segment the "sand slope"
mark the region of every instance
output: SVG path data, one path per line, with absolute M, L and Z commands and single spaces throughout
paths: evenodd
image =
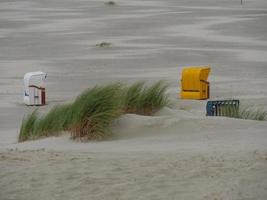
M 266 153 L 258 152 L 250 153 L 246 152 L 238 153 L 208 152 L 204 153 L 200 152 L 189 153 L 178 151 L 159 153 L 118 153 L 114 154 L 106 153 L 65 153 L 41 151 L 14 152 L 0 153 L 0 159 L 1 169 L 0 173 L 1 181 L 0 183 L 1 189 L 0 195 L 1 199 L 19 199 L 23 200 L 44 199 L 111 199 L 204 199 L 266 199 L 267 195 L 266 187 L 267 173 L 267 157 Z
M 82 143 L 78 141 L 71 141 L 68 135 L 62 137 L 50 138 L 10 145 L 8 149 L 0 154 L 1 177 L 0 187 L 2 188 L 0 196 L 12 199 L 81 199 L 201 199 L 267 199 L 267 151 L 266 147 L 267 141 L 266 133 L 267 127 L 267 122 L 260 122 L 222 118 L 209 118 L 193 115 L 189 112 L 166 108 L 153 117 L 133 115 L 128 114 L 121 117 L 112 125 L 115 137 L 107 141 Z

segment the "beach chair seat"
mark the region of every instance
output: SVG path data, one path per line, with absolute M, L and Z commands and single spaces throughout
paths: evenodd
M 184 68 L 182 72 L 181 87 L 181 92 L 180 94 L 182 99 L 208 99 L 210 95 L 209 88 L 209 82 L 207 81 L 210 70 L 210 67 L 206 66 L 202 66 L 204 67 L 194 67 Z

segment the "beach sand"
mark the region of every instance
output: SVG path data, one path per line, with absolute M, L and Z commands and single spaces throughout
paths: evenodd
M 245 1 L 241 7 L 240 1 L 228 0 L 178 0 L 117 0 L 115 6 L 106 6 L 103 1 L 63 0 L 36 1 L 26 0 L 22 1 L 0 1 L 0 200 L 24 200 L 38 199 L 42 200 L 85 199 L 209 199 L 213 200 L 252 199 L 267 200 L 267 122 L 235 119 L 220 117 L 205 117 L 205 101 L 180 100 L 178 95 L 182 68 L 186 66 L 211 64 L 211 99 L 240 99 L 242 103 L 267 109 L 267 2 L 263 0 Z M 27 107 L 22 103 L 23 85 L 23 76 L 27 71 L 47 71 L 48 77 L 46 85 L 48 105 L 39 108 L 39 112 L 46 112 L 54 105 L 71 101 L 86 88 L 115 81 L 121 81 L 126 84 L 146 79 L 149 83 L 163 79 L 171 83 L 168 92 L 173 103 L 171 108 L 165 108 L 152 117 L 129 114 L 122 116 L 112 124 L 113 138 L 99 142 L 84 142 L 71 140 L 68 133 L 63 133 L 62 136 L 18 143 L 17 139 L 21 121 L 24 115 L 31 112 L 35 107 Z M 111 48 L 100 48 L 95 45 L 102 42 L 112 42 Z

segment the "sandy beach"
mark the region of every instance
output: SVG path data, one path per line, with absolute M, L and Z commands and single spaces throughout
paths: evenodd
M 22 1 L 0 1 L 0 200 L 23 200 L 104 199 L 108 200 L 123 199 L 182 199 L 241 200 L 248 199 L 267 200 L 267 122 L 205 116 L 205 106 L 207 101 L 183 100 L 179 99 L 181 71 L 184 66 L 212 65 L 209 79 L 211 86 L 211 99 L 239 99 L 243 103 L 267 110 L 267 0 L 243 0 L 243 5 L 237 0 L 176 0 L 117 0 L 115 6 L 109 6 L 98 0 L 56 0 L 42 1 L 24 0 Z M 157 112 L 155 116 L 143 116 L 132 114 L 123 115 L 112 123 L 113 138 L 99 142 L 84 142 L 71 140 L 69 133 L 64 133 L 60 136 L 18 143 L 19 128 L 24 115 L 33 111 L 35 107 L 28 107 L 23 104 L 23 77 L 26 72 L 39 70 L 48 73 L 46 85 L 48 105 L 38 108 L 41 113 L 47 112 L 53 105 L 70 102 L 85 89 L 95 85 L 119 81 L 129 84 L 139 80 L 144 80 L 150 83 L 163 79 L 170 84 L 168 92 L 172 101 L 171 108 L 165 108 Z M 95 45 L 103 42 L 111 43 L 110 47 L 100 48 Z

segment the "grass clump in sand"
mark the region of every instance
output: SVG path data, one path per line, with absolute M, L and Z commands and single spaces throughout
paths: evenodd
M 105 2 L 105 5 L 108 5 L 113 6 L 117 4 L 113 1 L 109 1 Z
M 35 123 L 37 119 L 37 112 L 36 110 L 30 114 L 23 119 L 20 129 L 19 138 L 19 142 L 21 142 L 32 138 L 33 134 L 33 130 Z
M 114 119 L 124 113 L 132 113 L 150 115 L 168 104 L 168 98 L 166 94 L 167 85 L 162 82 L 158 82 L 150 86 L 145 86 L 144 82 L 140 82 L 127 87 L 122 87 L 121 83 L 110 84 L 105 86 L 96 86 L 83 92 L 73 103 L 53 107 L 46 115 L 40 116 L 37 115 L 37 111 L 35 111 L 23 119 L 20 131 L 19 138 L 20 142 L 32 139 L 43 137 L 59 135 L 63 131 L 69 131 L 72 138 L 84 138 L 90 140 L 100 140 L 105 138 L 111 134 L 110 125 Z
M 111 47 L 112 44 L 108 42 L 103 42 L 96 44 L 96 47 Z
M 121 91 L 121 84 L 113 84 L 106 86 L 97 86 L 92 89 L 86 91 L 78 97 L 74 103 L 72 109 L 76 112 L 73 112 L 71 125 L 69 126 L 71 132 L 72 138 L 81 138 L 85 137 L 89 139 L 97 140 L 102 139 L 109 135 L 110 135 L 109 125 L 121 112 L 121 101 L 120 97 Z
M 166 94 L 166 92 L 168 85 L 162 81 L 160 81 L 150 86 L 145 86 L 144 82 L 138 82 L 132 85 L 127 88 L 126 89 L 124 101 L 124 112 L 127 113 L 132 113 L 144 115 L 150 115 L 167 105 L 169 104 L 168 97 Z
M 72 138 L 78 138 L 76 137 L 91 139 L 101 139 L 108 135 L 109 131 L 108 127 L 110 123 L 119 113 L 121 104 L 118 98 L 121 91 L 121 84 L 111 84 L 106 86 L 97 86 L 82 93 L 72 104 L 57 106 L 53 108 L 45 115 L 40 117 L 34 112 L 28 116 L 23 120 L 19 136 L 19 141 L 23 141 L 31 139 L 36 139 L 41 137 L 58 135 L 62 131 L 70 131 Z
M 240 108 L 236 107 L 238 106 L 228 105 L 226 105 L 221 108 L 221 116 L 224 116 L 234 118 L 245 119 L 262 121 L 267 120 L 267 111 L 263 109 L 256 108 L 252 106 L 240 106 Z
M 62 131 L 67 130 L 68 126 L 68 122 L 72 119 L 68 119 L 71 117 L 68 114 L 69 110 L 71 110 L 71 105 L 63 105 L 59 106 L 56 106 L 51 109 L 46 115 L 40 117 L 36 120 L 35 125 L 33 131 L 33 135 L 37 137 L 57 135 Z
M 237 118 L 244 119 L 255 120 L 262 121 L 267 120 L 267 111 L 262 109 L 256 108 L 251 106 L 247 106 L 245 107 L 241 107 L 241 110 L 240 108 L 238 114 Z
M 59 132 L 66 130 L 71 119 L 68 113 L 71 107 L 71 105 L 63 105 L 59 106 L 56 106 L 51 109 L 47 115 L 42 116 L 38 116 L 37 114 L 37 110 L 27 116 L 23 119 L 22 124 L 20 130 L 19 138 L 19 142 L 26 141 L 24 140 L 36 139 L 40 137 L 48 136 L 52 135 L 54 136 L 59 134 Z

